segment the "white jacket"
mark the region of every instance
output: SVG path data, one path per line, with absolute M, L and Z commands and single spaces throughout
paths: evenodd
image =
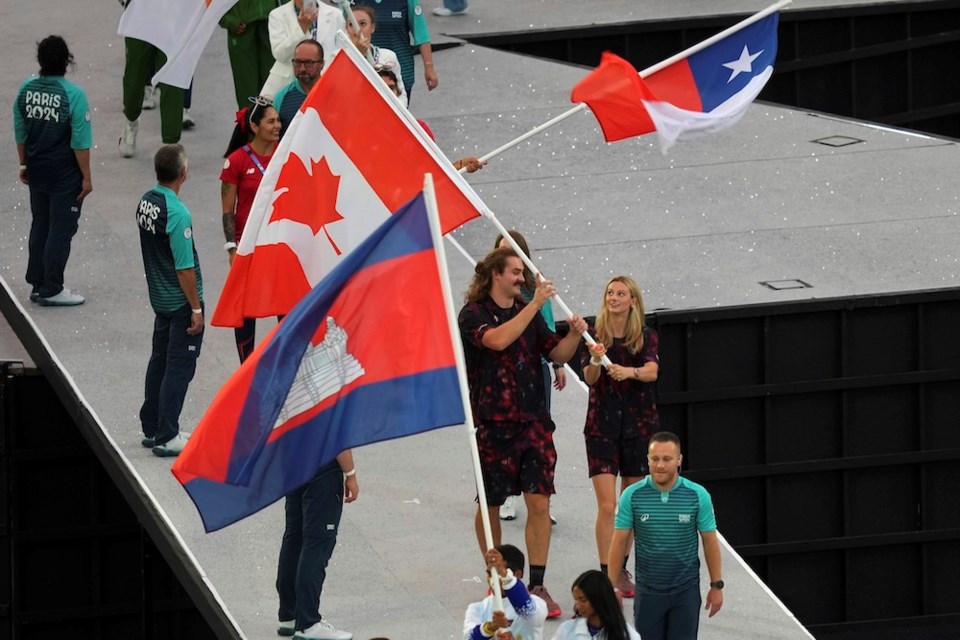
M 606 640 L 606 635 L 603 631 L 597 636 L 592 638 L 587 627 L 587 622 L 585 618 L 576 618 L 563 622 L 551 640 Z M 632 626 L 628 624 L 627 628 L 631 640 L 641 640 L 639 635 Z
M 271 75 L 276 75 L 281 87 L 293 80 L 292 58 L 297 45 L 302 41 L 311 37 L 311 32 L 304 33 L 298 21 L 294 3 L 292 0 L 269 12 L 268 21 L 268 29 L 272 53 L 276 62 L 271 69 Z M 324 50 L 324 69 L 329 65 L 338 49 L 335 37 L 338 30 L 345 30 L 345 20 L 340 10 L 320 1 L 318 8 L 316 39 L 320 42 Z
M 509 620 L 513 621 L 509 629 L 516 640 L 543 640 L 543 629 L 547 614 L 546 604 L 539 596 L 530 595 L 523 584 L 508 571 L 507 584 L 504 585 L 504 612 Z M 479 602 L 473 603 L 468 606 L 465 616 L 463 628 L 464 638 L 469 639 L 475 627 L 491 620 L 495 609 L 492 595 Z M 514 603 L 520 607 L 519 611 L 514 607 Z

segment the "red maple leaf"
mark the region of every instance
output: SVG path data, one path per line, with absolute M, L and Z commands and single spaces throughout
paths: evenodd
M 338 256 L 342 253 L 327 231 L 325 226 L 343 219 L 336 209 L 336 203 L 339 187 L 340 177 L 332 174 L 324 156 L 317 163 L 308 158 L 312 166 L 309 175 L 299 156 L 291 152 L 288 160 L 282 168 L 277 180 L 276 189 L 288 189 L 275 200 L 271 221 L 287 219 L 306 224 L 316 234 L 322 229 Z

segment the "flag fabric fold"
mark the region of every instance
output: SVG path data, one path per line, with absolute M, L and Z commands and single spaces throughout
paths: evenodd
M 220 390 L 171 470 L 193 500 L 208 532 L 219 529 L 261 509 L 294 490 L 345 449 L 462 423 L 465 419 L 447 310 L 423 195 L 418 196 L 387 219 L 292 310 Z
M 167 63 L 156 72 L 151 82 L 155 85 L 161 82 L 185 89 L 189 88 L 199 59 L 224 14 L 235 4 L 236 0 L 131 0 L 123 13 L 118 28 L 118 35 L 139 39 L 154 45 L 166 55 Z
M 254 200 L 237 252 L 211 322 L 217 326 L 241 326 L 244 318 L 258 318 L 285 314 L 342 259 L 397 209 L 421 191 L 424 173 L 433 174 L 444 234 L 485 211 L 482 201 L 366 62 L 349 45 L 340 51 L 321 77 L 290 124 L 266 172 Z
M 575 86 L 571 94 L 571 101 L 586 103 L 597 118 L 608 142 L 656 131 L 664 151 L 678 140 L 691 140 L 729 128 L 738 122 L 772 76 L 777 50 L 777 31 L 779 13 L 775 12 L 732 33 L 718 41 L 643 78 L 636 71 L 629 62 L 609 52 L 603 53 L 601 65 Z

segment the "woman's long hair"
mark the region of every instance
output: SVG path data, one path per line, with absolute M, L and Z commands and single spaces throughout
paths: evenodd
M 606 299 L 607 292 L 614 281 L 626 285 L 634 301 L 628 314 L 626 332 L 624 338 L 625 345 L 631 354 L 637 354 L 643 347 L 644 321 L 645 314 L 643 302 L 639 288 L 634 280 L 628 276 L 619 275 L 611 278 L 604 288 L 601 306 L 596 319 L 596 326 L 597 340 L 609 349 L 613 343 L 613 339 Z
M 616 596 L 611 582 L 606 574 L 597 570 L 589 570 L 578 576 L 571 587 L 579 588 L 589 602 L 600 621 L 603 631 L 605 640 L 630 640 L 626 621 L 624 617 L 621 605 Z

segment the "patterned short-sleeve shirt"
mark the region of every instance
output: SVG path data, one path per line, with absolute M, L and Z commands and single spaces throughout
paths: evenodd
M 505 323 L 517 315 L 526 303 L 518 302 L 506 309 L 500 307 L 488 296 L 483 301 L 465 304 L 459 315 L 459 324 L 463 341 L 470 394 L 475 420 L 526 422 L 548 418 L 541 358 L 547 356 L 560 342 L 559 337 L 547 327 L 541 314 L 537 313 L 518 339 L 501 352 L 483 346 L 483 337 L 486 332 Z
M 639 438 L 647 439 L 660 429 L 655 393 L 655 384 L 632 379 L 617 381 L 604 372 L 590 388 L 584 433 L 589 436 L 598 436 L 615 440 Z M 615 339 L 606 354 L 614 364 L 639 368 L 650 362 L 659 362 L 657 332 L 649 327 L 644 327 L 644 344 L 639 352 L 632 354 L 621 339 Z M 583 366 L 589 363 L 590 355 L 587 350 L 582 361 Z M 595 329 L 591 327 L 590 333 L 596 338 Z

